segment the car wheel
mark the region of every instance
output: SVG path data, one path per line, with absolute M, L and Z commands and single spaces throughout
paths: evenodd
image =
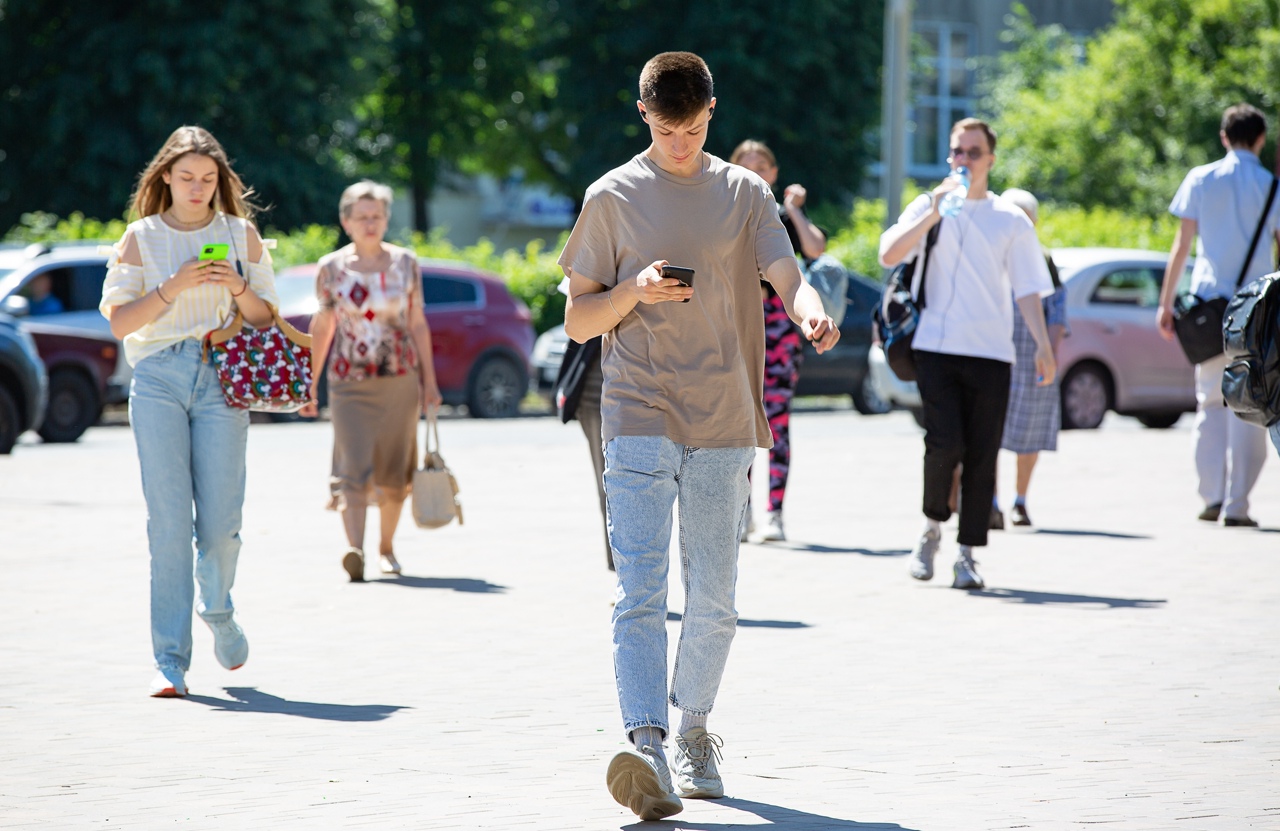
M 18 407 L 13 397 L 6 388 L 0 386 L 0 454 L 10 454 L 16 442 L 21 431 L 21 415 Z
M 504 357 L 493 356 L 484 359 L 473 371 L 467 397 L 467 403 L 471 416 L 481 418 L 507 418 L 517 415 L 519 404 L 527 388 L 527 382 L 522 372 L 512 361 Z
M 1061 384 L 1061 424 L 1064 429 L 1095 429 L 1100 425 L 1106 412 L 1111 406 L 1111 379 L 1106 370 L 1097 364 L 1088 363 L 1077 365 L 1068 372 Z
M 45 417 L 37 433 L 48 443 L 63 443 L 74 442 L 91 426 L 97 421 L 101 413 L 101 402 L 93 383 L 82 373 L 72 370 L 60 370 L 52 373 L 49 378 L 49 397 Z
M 875 415 L 887 413 L 891 408 L 891 404 L 880 397 L 872 381 L 869 373 L 863 375 L 863 378 L 858 389 L 851 394 L 853 406 L 862 415 Z
M 922 428 L 925 428 L 923 413 L 923 409 L 920 407 L 910 407 L 909 411 L 917 425 Z
M 1154 413 L 1143 413 L 1135 415 L 1138 421 L 1146 427 L 1154 429 L 1169 429 L 1181 418 L 1182 412 L 1156 412 Z

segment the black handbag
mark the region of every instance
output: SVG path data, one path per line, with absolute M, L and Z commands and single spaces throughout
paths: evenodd
M 598 362 L 600 358 L 602 338 L 597 337 L 582 343 L 570 340 L 566 348 L 554 387 L 554 397 L 560 419 L 563 424 L 575 419 L 577 409 L 583 390 L 583 383 L 593 362 Z
M 1228 298 L 1203 299 L 1186 291 L 1175 298 L 1173 313 L 1174 328 L 1178 341 L 1189 361 L 1196 365 L 1224 353 L 1223 319 L 1228 303 Z M 1273 177 L 1267 199 L 1235 285 L 1236 292 L 1242 285 L 1260 238 L 1266 219 L 1269 215 L 1280 180 Z
M 925 279 L 930 253 L 937 239 L 941 225 L 941 220 L 928 231 L 923 255 L 901 263 L 890 273 L 880 302 L 872 312 L 873 326 L 876 336 L 882 344 L 887 364 L 901 381 L 915 381 L 917 377 L 913 348 L 913 341 L 920 314 L 926 303 Z M 919 261 L 919 289 L 914 298 L 911 291 L 916 271 L 917 261 Z

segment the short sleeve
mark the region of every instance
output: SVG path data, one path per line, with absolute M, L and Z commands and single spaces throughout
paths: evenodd
M 1046 297 L 1054 291 L 1053 284 L 1044 257 L 1044 253 L 1030 220 L 1019 210 L 1012 220 L 1014 228 L 1006 262 L 1014 297 L 1019 298 L 1031 295 Z
M 764 204 L 756 230 L 755 241 L 755 256 L 758 269 L 761 274 L 765 274 L 773 264 L 783 259 L 795 259 L 796 253 L 786 229 L 780 219 L 777 204 L 771 192 L 766 191 Z
M 332 266 L 330 262 L 321 262 L 317 271 L 315 289 L 319 309 L 323 311 L 334 311 L 336 299 L 333 290 Z
M 250 287 L 258 297 L 278 310 L 280 301 L 275 286 L 275 275 L 273 261 L 268 249 L 264 246 L 259 261 L 246 263 L 246 277 Z
M 421 296 L 421 273 L 415 253 L 406 249 L 401 256 L 400 267 L 404 282 L 404 290 L 406 297 L 413 299 Z
M 612 289 L 618 283 L 617 245 L 608 198 L 598 193 L 588 192 L 580 214 L 557 262 L 567 274 L 571 271 Z
M 138 299 L 145 293 L 144 269 L 140 266 L 120 262 L 120 246 L 123 240 L 112 248 L 112 252 L 109 256 L 107 273 L 103 284 L 102 295 L 98 309 L 105 317 L 109 308 L 120 306 Z
M 1194 171 L 1186 176 L 1175 195 L 1169 207 L 1169 212 L 1175 216 L 1185 219 L 1200 221 L 1200 188 L 1198 188 L 1199 178 Z

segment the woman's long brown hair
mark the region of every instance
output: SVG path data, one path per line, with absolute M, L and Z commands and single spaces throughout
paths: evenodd
M 172 194 L 163 177 L 181 157 L 191 153 L 211 158 L 218 166 L 217 186 L 212 202 L 212 207 L 230 215 L 252 220 L 255 208 L 249 200 L 253 193 L 232 169 L 226 154 L 219 142 L 206 130 L 198 126 L 182 126 L 173 132 L 159 151 L 139 176 L 138 184 L 131 200 L 131 213 L 136 218 L 160 214 L 172 206 Z

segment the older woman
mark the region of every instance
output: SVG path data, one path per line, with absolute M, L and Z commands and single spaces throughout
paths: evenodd
M 151 697 L 185 697 L 192 652 L 193 581 L 200 589 L 199 615 L 213 632 L 215 657 L 226 670 L 238 669 L 248 658 L 249 644 L 235 618 L 231 594 L 240 552 L 249 412 L 226 405 L 215 369 L 204 356 L 201 340 L 208 332 L 222 326 L 234 308 L 253 326 L 269 325 L 273 316 L 268 304 L 277 304 L 271 260 L 252 221 L 251 192 L 231 167 L 224 149 L 208 131 L 193 125 L 176 129 L 140 175 L 131 208 L 137 219 L 128 226 L 111 259 L 99 307 L 134 370 L 128 407 L 141 469 L 150 556 L 151 633 L 157 673 L 150 686 Z M 206 244 L 222 244 L 230 251 L 227 259 L 201 260 L 198 256 Z
M 329 409 L 334 429 L 330 508 L 341 513 L 349 547 L 341 561 L 352 582 L 363 582 L 365 566 L 364 543 L 367 507 L 371 500 L 379 506 L 381 523 L 380 560 L 382 573 L 398 574 L 402 571 L 394 552 L 393 540 L 416 463 L 416 427 L 420 413 L 441 404 L 433 367 L 430 331 L 423 310 L 420 269 L 412 251 L 385 242 L 392 197 L 390 187 L 366 181 L 348 187 L 340 199 L 340 222 L 352 243 L 321 259 L 316 288 L 320 309 L 312 324 L 313 354 L 318 362 L 328 358 Z M 300 413 L 313 416 L 319 407 L 314 399 Z

